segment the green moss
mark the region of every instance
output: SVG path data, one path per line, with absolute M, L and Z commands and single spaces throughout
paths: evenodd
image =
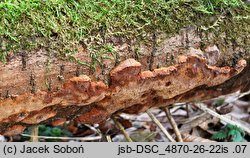
M 215 40 L 220 40 L 220 33 L 226 32 L 228 40 L 238 42 L 237 44 L 243 45 L 250 44 L 249 40 L 245 39 L 246 34 L 250 34 L 250 6 L 239 0 L 157 0 L 153 1 L 149 0 L 75 0 L 4 0 L 0 2 L 0 60 L 4 62 L 9 51 L 10 52 L 29 51 L 33 49 L 40 48 L 48 50 L 46 51 L 59 53 L 61 57 L 72 58 L 79 45 L 85 45 L 89 50 L 93 62 L 89 63 L 82 61 L 77 62 L 94 68 L 96 64 L 100 64 L 102 59 L 108 56 L 106 50 L 112 49 L 112 43 L 106 43 L 106 40 L 112 37 L 117 36 L 129 39 L 135 39 L 146 40 L 146 36 L 155 32 L 164 32 L 170 36 L 178 32 L 181 28 L 189 26 L 194 26 L 202 32 L 213 32 L 216 36 Z M 113 54 L 114 58 L 117 55 Z

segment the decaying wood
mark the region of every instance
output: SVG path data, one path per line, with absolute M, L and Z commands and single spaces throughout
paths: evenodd
M 87 75 L 71 78 L 65 82 L 60 90 L 56 91 L 43 91 L 29 92 L 18 96 L 0 100 L 0 133 L 6 135 L 11 135 L 20 133 L 24 130 L 26 126 L 42 123 L 60 124 L 67 120 L 72 120 L 83 123 L 97 123 L 103 121 L 115 112 L 121 112 L 136 113 L 144 111 L 153 106 L 159 106 L 172 104 L 178 102 L 197 100 L 214 97 L 238 90 L 243 90 L 249 86 L 249 66 L 245 60 L 240 59 L 234 67 L 220 67 L 207 65 L 206 59 L 195 55 L 189 55 L 187 56 L 179 56 L 177 64 L 167 67 L 162 67 L 149 71 L 142 71 L 142 64 L 133 59 L 128 59 L 122 62 L 110 72 L 110 84 L 108 85 L 101 81 L 92 81 Z

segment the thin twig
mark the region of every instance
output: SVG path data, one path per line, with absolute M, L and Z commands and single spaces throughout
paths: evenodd
M 201 103 L 198 103 L 194 105 L 196 106 L 205 112 L 209 113 L 211 115 L 220 119 L 222 123 L 227 124 L 231 124 L 237 126 L 246 132 L 246 133 L 250 134 L 250 129 L 247 127 L 232 120 L 230 120 L 230 119 L 223 116 L 208 108 L 207 108 L 205 104 Z
M 107 134 L 106 138 L 107 142 L 112 142 L 112 140 L 109 134 L 108 136 Z
M 165 112 L 168 119 L 175 133 L 177 141 L 179 142 L 183 142 L 183 140 L 180 132 L 175 121 L 170 112 L 168 108 L 166 107 L 167 108 L 163 108 L 164 112 Z
M 100 129 L 97 128 L 88 124 L 83 124 L 86 126 L 90 129 L 96 133 L 93 134 L 97 134 L 102 137 L 103 134 L 102 133 L 100 130 Z
M 115 124 L 118 128 L 123 134 L 125 138 L 128 142 L 133 142 L 133 141 L 130 137 L 129 135 L 124 128 L 120 122 L 114 117 L 112 117 L 113 120 Z
M 241 94 L 238 90 L 238 92 L 227 95 L 229 97 L 226 97 L 225 102 L 229 103 L 237 101 L 238 99 L 250 94 L 250 89 L 249 91 L 242 93 Z
M 250 89 L 249 91 L 242 93 L 237 97 L 240 98 L 241 98 L 245 96 L 250 94 Z
M 32 126 L 31 129 L 31 133 L 32 137 L 29 138 L 31 138 L 30 141 L 33 142 L 39 142 L 39 141 L 38 137 L 35 136 L 38 136 L 39 129 L 38 126 Z
M 102 136 L 96 136 L 90 137 L 92 136 L 84 137 L 60 137 L 44 136 L 34 136 L 27 134 L 20 134 L 23 136 L 32 138 L 33 137 L 39 138 L 42 139 L 54 139 L 69 140 L 74 140 L 87 141 L 91 141 L 98 140 L 102 138 Z
M 169 140 L 169 141 L 174 142 L 176 142 L 168 132 L 165 128 L 160 122 L 150 111 L 151 110 L 148 110 L 146 111 L 149 116 L 153 121 L 161 130 L 164 134 Z
M 187 113 L 186 117 L 189 118 L 189 105 L 187 104 L 186 103 L 185 108 Z

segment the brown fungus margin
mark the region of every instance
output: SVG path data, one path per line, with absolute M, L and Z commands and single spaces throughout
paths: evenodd
M 105 85 L 102 81 L 94 82 L 87 76 L 74 77 L 65 82 L 61 90 L 57 92 L 51 92 L 39 91 L 34 94 L 28 93 L 12 98 L 0 100 L 0 134 L 7 135 L 11 135 L 21 133 L 28 126 L 41 123 L 50 123 L 54 125 L 62 124 L 65 120 L 73 120 L 82 123 L 98 123 L 103 121 L 115 112 L 121 112 L 136 113 L 144 111 L 153 106 L 157 106 L 168 105 L 178 101 L 193 100 L 205 98 L 204 95 L 207 89 L 218 86 L 222 84 L 231 78 L 237 75 L 247 66 L 247 62 L 243 59 L 239 60 L 235 67 L 219 67 L 207 65 L 207 61 L 203 58 L 193 55 L 189 56 L 179 56 L 178 60 L 178 64 L 167 67 L 163 67 L 149 71 L 142 71 L 142 65 L 134 59 L 128 59 L 122 62 L 110 72 L 111 85 Z M 192 90 L 200 91 L 200 95 L 196 95 Z M 217 93 L 219 95 L 212 95 L 214 97 L 222 94 Z

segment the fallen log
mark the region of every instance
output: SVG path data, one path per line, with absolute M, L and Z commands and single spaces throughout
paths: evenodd
M 219 2 L 195 0 L 191 1 L 124 1 L 101 2 L 97 1 L 61 1 L 56 3 L 52 1 L 28 3 L 14 2 L 16 3 L 2 2 L 0 9 L 0 62 L 0 134 L 9 135 L 19 134 L 28 126 L 41 123 L 59 125 L 68 120 L 83 123 L 97 123 L 104 120 L 114 113 L 118 112 L 135 113 L 141 112 L 151 107 L 165 106 L 178 102 L 186 102 L 203 100 L 238 91 L 244 92 L 250 88 L 250 32 L 249 28 L 250 22 L 249 18 L 250 8 L 248 4 L 240 0 L 229 2 Z
M 177 102 L 181 102 L 193 100 L 199 100 L 214 97 L 248 87 L 249 89 L 249 67 L 244 59 L 239 60 L 234 67 L 220 67 L 207 65 L 206 59 L 192 55 L 190 56 L 179 56 L 178 64 L 167 67 L 163 67 L 149 71 L 141 71 L 142 65 L 134 59 L 128 59 L 122 62 L 110 72 L 110 85 L 107 85 L 101 81 L 93 81 L 87 76 L 74 77 L 65 82 L 61 90 L 54 92 L 39 91 L 35 93 L 28 93 L 17 96 L 13 98 L 4 99 L 0 101 L 0 115 L 1 129 L 0 133 L 6 135 L 11 135 L 20 133 L 28 126 L 41 123 L 51 123 L 55 125 L 59 124 L 67 120 L 73 120 L 80 123 L 98 123 L 104 120 L 114 113 L 122 111 L 129 113 L 137 113 L 145 110 L 151 107 L 164 106 Z M 223 86 L 231 82 L 236 82 L 231 87 L 227 86 L 228 90 L 222 90 Z M 241 83 L 246 81 L 246 85 Z M 195 96 L 194 92 L 199 92 Z M 247 78 L 243 76 L 247 74 Z

